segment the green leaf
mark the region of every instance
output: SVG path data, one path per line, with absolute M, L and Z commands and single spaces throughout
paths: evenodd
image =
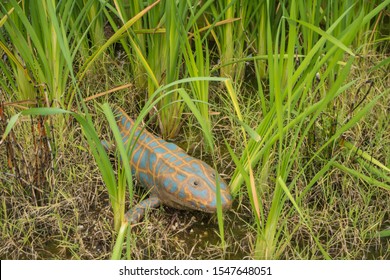
M 390 169 L 383 164 L 378 160 L 374 158 L 368 153 L 364 151 L 355 146 L 351 143 L 347 141 L 344 141 L 344 146 L 351 150 L 352 151 L 366 160 L 376 165 L 384 170 L 384 171 L 389 172 L 390 172 Z
M 46 107 L 42 107 L 40 108 L 33 108 L 22 111 L 22 115 L 29 115 L 33 116 L 42 115 L 40 116 L 52 115 L 68 113 L 73 113 L 69 111 L 59 108 L 52 108 Z
M 18 114 L 13 115 L 10 119 L 8 123 L 4 133 L 0 142 L 0 144 L 3 142 L 10 132 L 16 123 L 18 119 L 21 114 L 22 113 L 18 113 Z
M 356 56 L 351 49 L 346 46 L 339 40 L 333 36 L 329 33 L 325 31 L 324 31 L 320 28 L 304 21 L 290 18 L 288 18 L 288 19 L 296 22 L 311 29 L 319 34 L 325 38 L 332 43 L 348 53 L 353 56 Z
M 376 186 L 380 187 L 388 191 L 390 191 L 390 185 L 387 184 L 383 182 L 377 180 L 373 178 L 359 172 L 353 169 L 347 167 L 339 163 L 335 162 L 333 162 L 332 165 L 333 165 L 337 168 L 355 177 L 365 181 L 370 184 Z
M 386 237 L 390 237 L 390 229 L 386 229 L 388 230 L 383 230 L 379 232 L 379 235 L 381 238 Z

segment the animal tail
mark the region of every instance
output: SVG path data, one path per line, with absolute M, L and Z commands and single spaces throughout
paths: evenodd
M 134 123 L 134 122 L 127 114 L 124 110 L 119 107 L 115 107 L 113 110 L 114 115 L 120 132 L 124 142 L 126 143 L 130 134 L 131 128 L 133 127 Z

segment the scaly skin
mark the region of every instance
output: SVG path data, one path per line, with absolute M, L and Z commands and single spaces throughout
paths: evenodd
M 146 208 L 155 208 L 162 204 L 179 209 L 189 209 L 212 213 L 217 211 L 216 180 L 218 179 L 220 185 L 221 203 L 224 210 L 230 208 L 232 202 L 232 198 L 227 184 L 216 174 L 214 169 L 202 161 L 188 155 L 180 148 L 175 144 L 167 142 L 160 138 L 155 136 L 147 131 L 137 128 L 133 140 L 136 141 L 134 149 L 132 153 L 130 163 L 133 175 L 150 191 L 150 197 L 144 200 L 126 213 L 125 217 L 130 224 L 136 223 L 143 217 Z M 132 119 L 121 109 L 115 109 L 116 120 L 125 144 L 128 142 L 131 129 L 134 123 Z

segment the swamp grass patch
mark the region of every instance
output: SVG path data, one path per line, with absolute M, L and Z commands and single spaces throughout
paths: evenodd
M 250 259 L 254 258 L 301 259 L 389 259 L 389 148 L 389 41 L 387 28 L 390 0 L 365 2 L 320 1 L 315 5 L 301 1 L 182 1 L 178 7 L 165 0 L 133 2 L 127 7 L 123 1 L 40 1 L 38 6 L 33 2 L 10 0 L 0 4 L 0 68 L 0 134 L 1 226 L 0 257 L 12 259 L 109 259 L 116 252 L 117 258 L 146 259 Z M 132 177 L 127 166 L 106 154 L 99 140 L 114 139 L 117 135 L 108 103 L 120 106 L 155 133 L 177 142 L 189 153 L 217 167 L 223 178 L 229 180 L 235 199 L 232 210 L 224 214 L 212 215 L 161 207 L 150 212 L 121 244 L 117 235 L 126 209 L 147 195 Z M 124 147 L 117 145 L 126 160 Z
M 25 191 L 15 178 L 2 175 L 2 229 L 1 256 L 6 259 L 106 259 L 110 257 L 115 235 L 112 226 L 112 216 L 106 191 L 93 158 L 85 148 L 85 140 L 81 137 L 79 128 L 74 124 L 68 128 L 68 139 L 72 139 L 62 150 L 58 150 L 58 166 L 55 178 L 55 188 L 48 204 L 44 207 L 33 206 L 30 200 L 26 200 Z M 336 169 L 320 180 L 307 194 L 301 203 L 301 208 L 311 220 L 312 229 L 317 235 L 327 251 L 334 259 L 389 259 L 388 238 L 379 238 L 374 233 L 388 228 L 390 198 L 387 191 L 365 183 Z M 256 237 L 256 231 L 252 225 L 254 221 L 247 199 L 243 195 L 243 200 L 236 199 L 232 211 L 226 214 L 225 229 L 226 250 L 221 249 L 215 217 L 205 214 L 194 212 L 180 211 L 167 207 L 151 210 L 146 219 L 133 229 L 131 257 L 135 259 L 221 259 L 252 259 Z M 280 255 L 281 259 L 322 259 L 316 250 L 313 251 L 314 242 L 298 214 L 289 217 L 281 237 L 286 245 Z M 350 131 L 349 137 L 355 139 L 366 139 L 359 148 L 372 149 L 371 140 L 377 137 L 376 130 L 386 138 L 388 126 L 380 121 L 389 99 L 385 99 L 376 110 L 372 110 L 360 126 Z M 229 134 L 225 133 L 229 123 L 227 119 L 215 127 L 215 135 L 230 135 L 229 141 L 240 150 L 234 131 L 240 129 L 232 127 Z M 344 152 L 345 163 L 359 170 L 359 157 L 340 146 L 334 146 L 338 153 Z M 376 144 L 372 156 L 386 161 L 386 140 Z M 266 215 L 271 203 L 271 188 L 267 187 L 261 192 Z M 17 131 L 27 145 L 32 143 L 28 125 L 22 125 Z M 217 156 L 221 161 L 221 166 L 229 166 L 233 165 L 225 150 Z M 269 179 L 256 170 L 256 184 L 266 186 Z M 189 153 L 195 152 L 200 157 L 204 157 L 204 153 L 199 153 L 199 146 L 195 145 L 194 149 L 188 148 Z M 142 196 L 143 188 L 137 184 L 135 192 L 138 200 Z M 246 117 L 250 119 L 259 113 L 255 110 L 247 111 Z M 292 205 L 288 202 L 282 214 L 291 210 Z M 228 168 L 221 172 L 229 176 L 234 170 Z M 96 123 L 100 124 L 101 113 L 96 113 Z M 2 161 L 3 171 L 7 170 L 4 156 Z M 184 134 L 200 135 L 196 132 L 189 131 Z M 302 188 L 307 183 L 301 181 Z M 194 143 L 199 143 L 196 137 Z

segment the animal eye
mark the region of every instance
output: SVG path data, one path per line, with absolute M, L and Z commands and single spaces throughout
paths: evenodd
M 211 174 L 212 179 L 213 178 L 217 177 L 216 176 L 216 175 L 213 171 Z
M 193 184 L 195 187 L 199 185 L 199 182 L 195 180 L 194 182 L 193 180 Z

